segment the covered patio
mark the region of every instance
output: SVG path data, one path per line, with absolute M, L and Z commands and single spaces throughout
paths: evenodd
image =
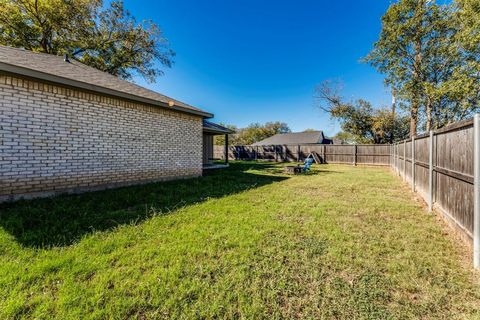
M 203 123 L 203 169 L 208 170 L 224 168 L 228 167 L 228 135 L 234 133 L 234 131 L 220 125 L 204 120 Z M 222 160 L 220 159 L 214 159 L 214 135 L 224 135 L 225 137 L 224 151 L 225 155 L 224 163 L 215 163 L 214 160 Z

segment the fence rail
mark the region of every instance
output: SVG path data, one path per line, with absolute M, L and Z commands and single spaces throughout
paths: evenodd
M 475 268 L 480 268 L 480 115 L 475 115 L 474 119 L 458 122 L 446 127 L 390 145 L 285 145 L 263 146 L 233 146 L 228 149 L 228 159 L 248 160 L 285 161 L 302 162 L 312 152 L 316 153 L 322 163 L 344 163 L 356 165 L 376 165 L 389 166 L 411 186 L 412 190 L 420 195 L 427 203 L 430 211 L 435 209 L 445 217 L 447 221 L 468 243 L 473 244 L 473 264 Z M 223 146 L 214 146 L 214 157 L 224 159 L 225 153 Z
M 479 166 L 479 156 L 475 157 L 480 143 L 479 134 L 475 135 L 475 128 L 479 126 L 479 118 L 475 115 L 475 119 L 459 122 L 447 127 L 399 142 L 392 146 L 392 166 L 396 173 L 411 185 L 413 191 L 417 192 L 427 203 L 430 211 L 434 209 L 442 213 L 451 226 L 469 243 L 473 242 L 474 254 L 474 267 L 480 267 L 480 256 L 478 252 L 478 230 L 480 226 L 478 220 L 479 204 L 474 202 L 478 196 L 477 174 L 474 169 Z
M 312 152 L 317 154 L 322 163 L 343 163 L 365 165 L 389 165 L 391 156 L 390 145 L 322 145 L 304 144 L 302 145 L 283 145 L 261 146 L 231 146 L 228 150 L 228 158 L 234 160 L 255 160 L 278 161 L 303 162 Z M 214 146 L 214 158 L 221 159 L 225 159 L 225 151 L 223 146 Z

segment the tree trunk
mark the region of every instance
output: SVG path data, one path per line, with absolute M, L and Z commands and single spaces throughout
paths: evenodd
M 395 88 L 392 88 L 392 113 L 393 117 L 395 117 L 396 107 L 396 92 Z
M 421 94 L 422 92 L 421 88 L 423 79 L 422 78 L 422 73 L 421 69 L 422 63 L 422 26 L 420 22 L 416 31 L 417 33 L 414 40 L 415 56 L 413 66 L 413 87 L 410 114 L 411 112 L 410 131 L 410 138 L 414 137 L 417 132 L 418 117 L 418 113 L 420 108 Z M 416 17 L 422 14 L 422 7 L 427 3 L 424 1 L 418 1 L 417 8 L 415 14 Z
M 421 94 L 421 86 L 422 80 L 421 67 L 422 63 L 421 46 L 421 38 L 417 38 L 415 45 L 415 51 L 416 51 L 413 74 L 414 85 L 413 88 L 410 114 L 411 112 L 410 131 L 410 138 L 416 135 L 417 131 L 418 117 L 418 112 L 420 108 Z
M 416 136 L 417 132 L 418 114 L 418 108 L 419 110 L 418 102 L 413 102 L 415 103 L 412 103 L 411 111 L 410 128 L 410 138 Z
M 433 105 L 431 100 L 428 96 L 427 98 L 426 105 L 426 113 L 427 117 L 426 130 L 427 132 L 431 130 L 432 130 L 433 126 Z

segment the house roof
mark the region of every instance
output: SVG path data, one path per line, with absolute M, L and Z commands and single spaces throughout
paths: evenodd
M 305 132 L 277 134 L 273 136 L 257 142 L 252 145 L 258 146 L 267 145 L 283 145 L 306 144 L 318 144 L 331 143 L 329 139 L 325 139 L 324 135 L 322 131 L 309 131 Z
M 206 132 L 214 134 L 229 134 L 234 133 L 234 131 L 230 129 L 217 124 L 211 122 L 204 119 L 203 122 L 203 131 Z
M 69 86 L 122 98 L 188 113 L 199 115 L 208 118 L 212 117 L 213 115 L 200 109 L 132 83 L 118 78 L 107 73 L 91 67 L 72 59 L 68 62 L 64 62 L 64 57 L 41 53 L 34 52 L 23 49 L 0 46 L 0 71 L 6 72 L 59 84 Z

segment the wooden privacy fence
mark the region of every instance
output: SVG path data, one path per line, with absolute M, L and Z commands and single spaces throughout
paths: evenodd
M 259 160 L 287 162 L 303 162 L 311 152 L 315 152 L 323 163 L 338 163 L 374 165 L 390 165 L 391 149 L 391 145 L 321 145 L 305 144 L 303 145 L 286 145 L 252 146 L 231 146 L 228 150 L 228 158 L 234 160 Z M 225 159 L 225 151 L 223 146 L 214 146 L 214 158 L 221 159 Z
M 480 267 L 480 243 L 479 239 L 480 217 L 480 190 L 479 186 L 480 164 L 480 119 L 477 114 L 474 119 L 456 123 L 447 127 L 408 139 L 392 145 L 392 151 L 391 164 L 395 172 L 411 185 L 413 191 L 417 192 L 427 202 L 430 212 L 435 208 L 445 216 L 447 220 L 469 243 L 473 242 L 474 258 L 474 268 Z
M 319 157 L 322 163 L 339 163 L 389 166 L 407 182 L 411 185 L 412 190 L 418 193 L 427 203 L 431 212 L 434 208 L 443 215 L 446 219 L 469 243 L 473 243 L 473 264 L 475 268 L 480 268 L 480 115 L 476 114 L 473 119 L 455 123 L 449 126 L 390 145 L 284 145 L 262 146 L 233 146 L 228 149 L 228 159 L 247 160 L 290 161 L 302 162 L 311 152 L 315 152 Z M 225 153 L 223 146 L 214 146 L 214 157 L 224 159 Z

